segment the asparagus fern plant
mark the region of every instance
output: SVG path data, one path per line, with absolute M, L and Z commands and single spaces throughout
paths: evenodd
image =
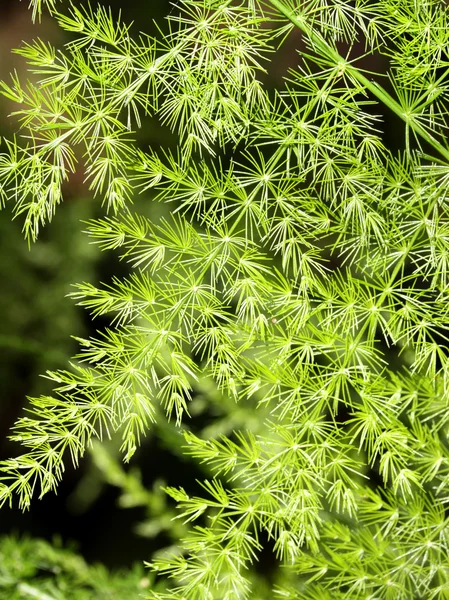
M 129 462 L 150 427 L 178 427 L 184 438 L 184 453 L 209 473 L 192 497 L 181 488 L 166 488 L 184 524 L 178 550 L 148 562 L 158 581 L 147 597 L 156 600 L 225 600 L 263 598 L 290 600 L 441 600 L 449 597 L 449 451 L 448 275 L 449 271 L 449 146 L 446 139 L 449 92 L 449 13 L 444 0 L 180 0 L 156 35 L 138 34 L 106 8 L 31 0 L 34 18 L 46 9 L 72 39 L 60 50 L 37 38 L 17 50 L 40 85 L 25 84 L 17 75 L 1 85 L 3 95 L 16 104 L 17 139 L 5 140 L 0 162 L 1 196 L 23 220 L 25 237 L 33 242 L 62 199 L 62 187 L 75 171 L 83 170 L 91 192 L 101 200 L 107 214 L 87 224 L 89 238 L 103 250 L 118 252 L 132 266 L 131 276 L 102 285 L 79 283 L 72 296 L 93 315 L 111 315 L 112 327 L 80 342 L 82 349 L 70 369 L 46 373 L 54 383 L 54 395 L 31 399 L 32 410 L 15 424 L 13 436 L 24 452 L 1 463 L 1 502 L 28 508 L 32 500 L 56 489 L 68 460 L 76 464 L 96 439 L 119 433 L 124 460 Z M 191 400 L 206 387 L 253 418 L 227 434 L 207 436 L 189 429 Z M 141 149 L 132 138 L 150 115 L 176 135 L 177 147 Z M 271 591 L 262 591 L 256 564 L 265 546 L 280 563 Z M 156 220 L 133 211 L 132 200 L 140 193 L 169 205 L 169 217 Z M 299 47 L 293 66 L 274 90 L 265 82 L 279 66 L 278 56 L 294 39 Z M 384 134 L 386 116 L 400 134 L 402 151 L 390 148 Z

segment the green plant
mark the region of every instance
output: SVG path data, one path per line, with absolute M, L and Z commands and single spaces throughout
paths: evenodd
M 149 585 L 149 580 L 138 566 L 127 572 L 110 573 L 100 565 L 89 567 L 82 558 L 69 549 L 63 548 L 60 541 L 56 538 L 51 545 L 43 540 L 19 539 L 12 537 L 0 537 L 0 600 L 21 600 L 34 598 L 36 600 L 112 600 L 116 598 L 138 598 L 140 592 Z
M 193 398 L 210 390 L 210 403 L 226 406 L 224 420 L 232 417 L 232 404 L 252 421 L 215 436 L 184 429 L 184 453 L 208 472 L 195 497 L 178 488 L 167 488 L 187 526 L 179 551 L 159 556 L 148 566 L 161 577 L 148 598 L 178 600 L 262 598 L 303 599 L 441 599 L 449 597 L 448 526 L 448 306 L 449 231 L 448 213 L 449 147 L 447 143 L 449 18 L 444 0 L 182 0 L 171 11 L 167 27 L 156 36 L 131 37 L 129 28 L 106 9 L 72 6 L 60 13 L 52 0 L 45 4 L 61 27 L 75 35 L 62 52 L 39 39 L 17 50 L 40 81 L 39 88 L 23 85 L 16 76 L 2 86 L 3 95 L 16 103 L 22 137 L 7 141 L 0 165 L 2 196 L 24 220 L 25 237 L 33 241 L 62 198 L 61 185 L 76 169 L 83 168 L 93 194 L 101 197 L 110 215 L 87 224 L 88 235 L 103 250 L 116 250 L 134 269 L 130 276 L 101 287 L 80 283 L 72 296 L 95 315 L 111 314 L 112 325 L 93 339 L 80 339 L 82 350 L 71 369 L 46 374 L 55 383 L 55 395 L 32 399 L 31 414 L 17 421 L 12 438 L 25 448 L 24 454 L 2 462 L 2 503 L 17 497 L 22 508 L 58 486 L 68 456 L 76 465 L 94 439 L 119 432 L 125 462 L 130 460 L 149 427 L 165 427 L 163 412 L 180 426 Z M 274 91 L 262 83 L 286 38 L 299 30 L 303 46 L 283 85 Z M 151 114 L 177 135 L 177 149 L 141 150 L 133 141 L 133 132 Z M 158 221 L 132 212 L 131 200 L 140 191 L 171 205 L 171 214 Z M 393 151 L 383 142 L 381 110 L 396 116 L 404 132 L 404 151 Z M 283 565 L 267 580 L 254 567 L 265 544 Z M 387 73 L 368 72 L 364 66 L 371 56 L 388 61 Z M 42 2 L 33 0 L 34 15 L 40 14 Z M 116 485 L 128 485 L 117 473 Z

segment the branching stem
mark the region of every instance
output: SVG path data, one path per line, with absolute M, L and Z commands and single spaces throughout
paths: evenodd
M 312 29 L 304 19 L 296 14 L 294 10 L 284 4 L 282 0 L 268 0 L 272 5 L 285 16 L 288 20 L 302 31 L 322 54 L 332 60 L 338 68 L 344 67 L 344 71 L 355 79 L 374 95 L 377 99 L 401 118 L 413 131 L 434 148 L 449 162 L 449 151 L 418 122 L 413 114 L 407 114 L 398 102 L 378 83 L 370 80 L 357 68 L 350 63 L 338 53 L 339 52 L 327 42 L 320 33 Z

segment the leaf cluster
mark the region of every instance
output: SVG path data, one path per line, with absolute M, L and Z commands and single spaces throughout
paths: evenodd
M 143 589 L 149 585 L 149 581 L 144 575 L 143 569 L 138 565 L 128 572 L 110 572 L 100 565 L 90 566 L 77 554 L 72 549 L 64 548 L 59 540 L 55 539 L 52 544 L 38 539 L 10 537 L 5 536 L 0 539 L 0 599 L 5 600 L 24 600 L 28 598 L 35 598 L 39 600 L 106 600 L 112 598 L 121 598 L 138 599 Z
M 129 27 L 105 9 L 72 7 L 52 14 L 62 28 L 74 35 L 62 52 L 38 39 L 18 50 L 41 85 L 25 86 L 15 75 L 2 93 L 17 104 L 18 139 L 8 141 L 0 160 L 2 194 L 24 218 L 25 235 L 34 240 L 61 200 L 63 184 L 77 169 L 83 169 L 93 195 L 101 197 L 110 214 L 86 224 L 89 237 L 103 250 L 117 251 L 132 269 L 129 277 L 99 286 L 79 283 L 72 296 L 93 315 L 110 315 L 111 326 L 94 338 L 80 339 L 81 351 L 70 369 L 46 374 L 55 383 L 54 395 L 32 399 L 30 413 L 17 421 L 12 438 L 23 445 L 24 455 L 1 462 L 0 500 L 5 504 L 17 496 L 21 507 L 58 486 L 68 456 L 75 465 L 95 439 L 120 434 L 124 459 L 130 460 L 148 430 L 166 417 L 180 425 L 205 382 L 212 382 L 215 392 L 243 406 L 248 416 L 258 410 L 259 424 L 212 436 L 184 429 L 184 454 L 209 469 L 195 496 L 175 487 L 166 488 L 186 525 L 179 550 L 150 562 L 166 591 L 152 590 L 152 600 L 228 600 L 263 597 L 254 568 L 267 538 L 283 568 L 273 587 L 278 598 L 311 600 L 317 598 L 407 600 L 411 598 L 444 599 L 449 591 L 446 505 L 448 501 L 448 278 L 449 252 L 447 186 L 449 163 L 447 138 L 449 14 L 443 0 L 366 0 L 259 1 L 184 0 L 175 7 L 161 36 L 132 38 Z M 291 31 L 302 33 L 303 47 L 283 86 L 271 91 L 262 81 Z M 151 115 L 179 136 L 177 149 L 143 150 L 133 142 L 133 132 Z M 170 215 L 158 221 L 130 211 L 131 199 L 140 191 L 170 206 Z M 391 151 L 382 136 L 382 111 L 392 111 L 403 130 L 403 151 Z M 387 73 L 369 73 L 362 65 L 378 56 L 389 63 Z

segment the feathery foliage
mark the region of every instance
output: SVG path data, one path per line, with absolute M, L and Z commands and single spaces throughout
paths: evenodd
M 18 106 L 13 113 L 20 126 L 16 140 L 6 140 L 0 159 L 1 196 L 23 220 L 25 237 L 32 242 L 60 204 L 65 181 L 79 169 L 109 214 L 86 225 L 89 238 L 103 250 L 115 251 L 132 266 L 131 276 L 102 285 L 79 283 L 72 296 L 93 315 L 111 315 L 111 326 L 94 338 L 80 340 L 82 350 L 70 369 L 46 374 L 55 383 L 55 395 L 32 399 L 30 412 L 16 423 L 13 436 L 25 453 L 1 463 L 0 501 L 28 508 L 32 499 L 55 489 L 69 459 L 75 466 L 95 439 L 120 433 L 124 460 L 129 461 L 150 427 L 159 427 L 165 417 L 184 429 L 184 453 L 208 471 L 195 497 L 178 488 L 166 488 L 186 525 L 178 551 L 159 556 L 149 564 L 161 583 L 147 597 L 156 600 L 227 600 L 266 597 L 288 600 L 343 599 L 428 600 L 449 598 L 448 457 L 449 372 L 448 335 L 449 213 L 448 209 L 449 147 L 447 140 L 449 45 L 449 14 L 444 0 L 183 0 L 177 3 L 157 36 L 132 37 L 130 27 L 104 7 L 46 5 L 62 29 L 74 35 L 62 51 L 38 39 L 17 50 L 40 85 L 25 84 L 14 74 L 10 83 L 2 83 L 2 93 Z M 191 399 L 212 383 L 216 397 L 243 407 L 249 423 L 212 437 L 188 429 Z M 132 139 L 149 115 L 176 134 L 177 147 L 143 150 Z M 300 45 L 296 63 L 275 91 L 266 85 L 284 45 L 294 36 Z M 281 564 L 270 592 L 264 592 L 254 564 L 267 543 Z M 156 221 L 132 211 L 132 198 L 141 192 L 169 205 L 171 216 Z M 403 150 L 390 149 L 382 130 L 385 114 L 403 131 Z M 370 65 L 387 64 L 385 71 L 372 73 Z M 33 0 L 34 16 L 41 14 L 42 2 Z

